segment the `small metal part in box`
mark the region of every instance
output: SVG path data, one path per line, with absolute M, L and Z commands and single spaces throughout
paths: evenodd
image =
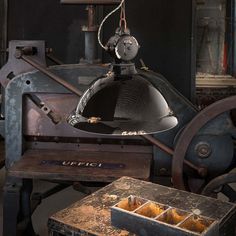
M 184 211 L 180 209 L 175 208 L 155 202 L 135 196 L 130 196 L 122 200 L 115 205 L 111 209 L 111 221 L 113 226 L 123 229 L 127 230 L 138 235 L 145 236 L 214 236 L 219 236 L 219 227 L 218 222 L 212 219 L 204 217 L 199 215 L 195 215 L 191 212 Z

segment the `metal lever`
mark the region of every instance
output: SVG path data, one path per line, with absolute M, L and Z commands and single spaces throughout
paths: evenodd
M 174 150 L 164 144 L 152 136 L 150 135 L 143 135 L 140 137 L 142 137 L 150 142 L 154 145 L 158 147 L 165 152 L 171 155 L 172 157 L 174 154 Z M 201 177 L 205 177 L 207 174 L 207 169 L 203 167 L 199 167 L 187 160 L 184 160 L 184 163 L 189 167 L 197 171 L 198 173 Z
M 20 59 L 24 60 L 24 61 L 40 71 L 41 72 L 55 81 L 64 87 L 78 96 L 82 96 L 83 92 L 57 75 L 52 72 L 46 67 L 33 60 L 31 57 L 26 55 L 34 55 L 34 51 L 33 48 L 27 47 L 28 48 L 24 48 L 16 49 L 15 57 L 18 59 Z M 32 50 L 32 51 L 30 50 L 31 48 Z
M 28 94 L 27 96 L 38 108 L 42 110 L 44 114 L 48 116 L 55 125 L 61 122 L 62 119 L 59 114 L 52 110 L 49 106 L 37 96 L 33 94 Z

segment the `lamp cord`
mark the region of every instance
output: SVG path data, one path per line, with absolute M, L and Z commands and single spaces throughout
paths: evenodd
M 125 15 L 125 11 L 124 4 L 125 0 L 121 0 L 121 2 L 115 9 L 105 16 L 105 17 L 102 21 L 99 27 L 98 32 L 98 41 L 100 45 L 103 49 L 107 50 L 107 47 L 103 45 L 103 43 L 101 41 L 101 31 L 104 24 L 109 17 L 121 8 L 122 9 L 121 13 L 120 24 L 121 26 L 123 21 L 125 27 L 127 27 Z

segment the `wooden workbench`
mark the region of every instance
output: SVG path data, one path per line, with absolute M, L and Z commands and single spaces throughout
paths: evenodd
M 95 193 L 50 217 L 48 223 L 49 231 L 51 236 L 71 235 L 75 236 L 84 235 L 101 235 L 124 236 L 134 235 L 124 230 L 120 230 L 111 226 L 110 207 L 114 205 L 122 199 L 132 195 L 138 196 L 187 211 L 200 211 L 202 215 L 219 221 L 221 231 L 221 235 L 233 236 L 235 231 L 236 205 L 229 203 L 206 197 L 154 184 L 126 177 L 123 177 Z

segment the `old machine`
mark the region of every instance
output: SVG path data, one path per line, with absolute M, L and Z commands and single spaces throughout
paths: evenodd
M 139 70 L 132 61 L 136 56 L 140 46 L 137 39 L 133 37 L 126 21 L 124 0 L 61 0 L 65 4 L 87 4 L 88 14 L 88 24 L 82 28 L 85 34 L 85 57 L 78 65 L 60 65 L 47 67 L 45 58 L 48 53 L 44 41 L 10 41 L 9 46 L 9 56 L 7 64 L 0 70 L 0 80 L 2 88 L 1 125 L 1 134 L 5 138 L 7 178 L 4 189 L 4 221 L 3 236 L 15 235 L 20 232 L 24 235 L 34 235 L 31 219 L 32 213 L 44 198 L 72 184 L 81 191 L 86 191 L 86 186 L 106 184 L 123 176 L 127 176 L 171 185 L 176 188 L 215 197 L 219 191 L 226 195 L 231 202 L 236 202 L 236 194 L 230 184 L 236 181 L 236 174 L 231 172 L 235 167 L 235 146 L 236 130 L 233 110 L 236 108 L 236 95 L 215 103 L 200 111 L 182 95 L 161 75 L 149 70 L 145 65 Z M 121 12 L 119 26 L 106 45 L 102 43 L 100 38 L 102 27 L 108 17 L 119 10 Z M 43 194 L 33 194 L 33 179 L 41 179 L 55 182 L 59 185 Z M 95 18 L 96 5 L 114 5 L 114 10 L 105 17 L 98 28 Z M 99 43 L 113 59 L 111 65 L 103 65 L 96 54 L 97 34 Z

